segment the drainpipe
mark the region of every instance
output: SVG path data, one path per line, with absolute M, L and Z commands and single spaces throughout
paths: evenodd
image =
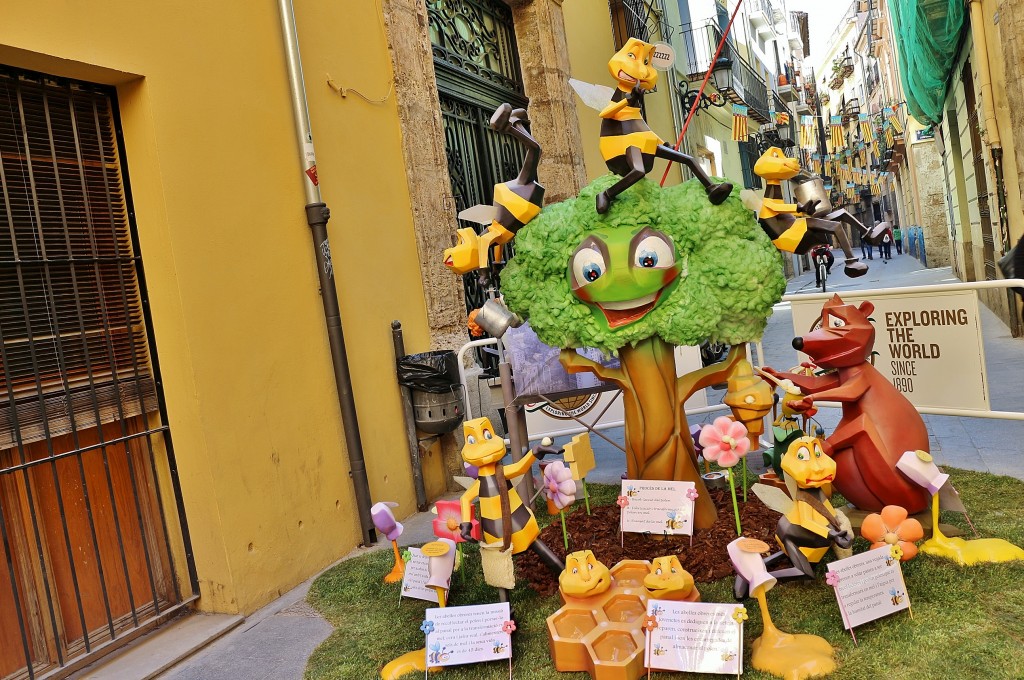
M 296 134 L 304 176 L 306 218 L 312 234 L 325 317 L 342 421 L 361 530 L 361 545 L 370 545 L 378 541 L 370 513 L 371 502 L 349 368 L 326 225 L 331 212 L 321 199 L 302 71 L 293 9 L 291 0 L 278 0 L 286 52 Z

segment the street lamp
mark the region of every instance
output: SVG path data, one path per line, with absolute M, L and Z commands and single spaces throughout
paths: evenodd
M 721 57 L 716 61 L 712 71 L 712 75 L 717 89 L 722 92 L 731 91 L 733 88 L 733 63 L 731 59 L 727 57 Z

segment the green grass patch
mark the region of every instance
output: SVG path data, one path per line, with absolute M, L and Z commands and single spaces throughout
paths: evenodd
M 904 612 L 857 628 L 859 647 L 843 629 L 835 598 L 823 579 L 781 584 L 769 592 L 769 606 L 777 626 L 789 632 L 812 633 L 828 639 L 836 649 L 838 669 L 831 677 L 850 680 L 886 678 L 1024 678 L 1024 594 L 1018 586 L 1024 581 L 1024 562 L 964 567 L 922 554 L 903 566 L 913 610 L 913 620 Z M 425 645 L 419 627 L 429 603 L 413 600 L 398 601 L 398 585 L 384 585 L 382 578 L 391 568 L 391 551 L 378 551 L 339 565 L 316 579 L 308 599 L 337 629 L 313 654 L 306 669 L 306 680 L 371 680 L 389 660 Z M 1015 479 L 953 469 L 948 470 L 981 536 L 1004 538 L 1017 545 L 1024 545 L 1024 483 Z M 524 585 L 511 593 L 511 602 L 518 629 L 513 638 L 514 677 L 520 680 L 584 680 L 588 674 L 555 672 L 549 656 L 545 619 L 561 605 L 557 595 L 543 599 Z M 497 602 L 495 590 L 483 583 L 476 547 L 467 545 L 465 567 L 454 576 L 451 605 Z M 448 668 L 435 678 L 458 680 L 483 680 L 507 677 L 507 667 L 497 664 Z M 772 677 L 749 668 L 750 644 L 762 631 L 756 602 L 746 603 L 750 618 L 746 625 L 744 678 L 755 680 Z M 699 586 L 705 602 L 733 602 L 731 578 Z M 588 485 L 594 505 L 613 503 L 620 490 L 614 486 Z M 961 514 L 943 513 L 942 521 L 968 529 Z M 538 502 L 537 516 L 542 525 L 552 520 Z M 691 677 L 658 672 L 655 677 Z M 858 552 L 867 546 L 858 538 Z M 583 512 L 581 501 L 573 512 Z

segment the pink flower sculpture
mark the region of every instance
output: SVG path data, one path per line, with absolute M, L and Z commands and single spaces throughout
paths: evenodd
M 838 585 L 840 581 L 840 575 L 836 572 L 828 572 L 825 578 L 827 585 L 834 587 Z
M 750 445 L 747 435 L 747 429 L 742 423 L 734 421 L 724 415 L 715 419 L 714 424 L 703 426 L 699 439 L 700 443 L 703 447 L 703 457 L 710 462 L 715 462 L 722 467 L 730 468 L 736 465 L 748 452 Z
M 437 518 L 432 521 L 433 534 L 438 538 L 448 538 L 458 543 L 465 542 L 461 535 L 460 526 L 462 520 L 461 505 L 460 501 L 436 501 Z M 471 506 L 472 536 L 478 540 L 482 539 L 480 524 L 475 518 L 475 506 Z
M 686 498 L 692 501 L 696 501 L 699 496 L 699 492 L 695 488 L 691 488 L 686 491 Z
M 506 634 L 510 634 L 516 630 L 516 625 L 514 621 L 508 619 L 503 625 L 503 630 Z
M 620 508 L 624 508 L 628 506 L 629 502 L 628 498 L 624 495 L 619 495 L 616 502 Z
M 544 492 L 547 499 L 560 511 L 575 502 L 576 484 L 572 477 L 572 472 L 560 461 L 555 461 L 545 466 L 543 473 Z

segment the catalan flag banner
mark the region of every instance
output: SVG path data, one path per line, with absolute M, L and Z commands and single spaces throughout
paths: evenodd
M 896 135 L 902 135 L 904 132 L 904 128 L 897 115 L 897 107 L 893 106 L 894 107 L 886 107 L 887 117 L 886 115 L 887 120 L 892 127 Z
M 895 145 L 895 134 L 894 127 L 891 122 L 892 119 L 887 119 L 884 125 L 884 133 L 886 140 L 887 146 L 891 147 Z
M 811 153 L 811 159 L 812 171 L 817 174 L 821 175 L 824 174 L 824 170 L 821 155 L 817 153 Z
M 817 147 L 817 142 L 813 117 L 808 115 L 802 115 L 800 118 L 800 132 L 801 148 L 813 150 Z
M 845 143 L 843 131 L 842 116 L 831 116 L 830 121 L 830 133 L 833 149 L 837 152 L 844 147 Z
M 790 121 L 790 114 L 787 112 L 774 112 L 774 120 L 777 125 L 788 125 Z
M 874 127 L 870 118 L 869 114 L 861 113 L 859 116 L 859 123 L 861 131 L 861 136 L 863 140 L 869 141 L 874 140 Z
M 747 141 L 748 137 L 748 107 L 734 104 L 732 108 L 734 116 L 732 130 L 732 141 Z
M 856 196 L 856 187 L 855 183 L 851 181 L 846 181 L 846 193 L 849 200 L 854 201 Z

